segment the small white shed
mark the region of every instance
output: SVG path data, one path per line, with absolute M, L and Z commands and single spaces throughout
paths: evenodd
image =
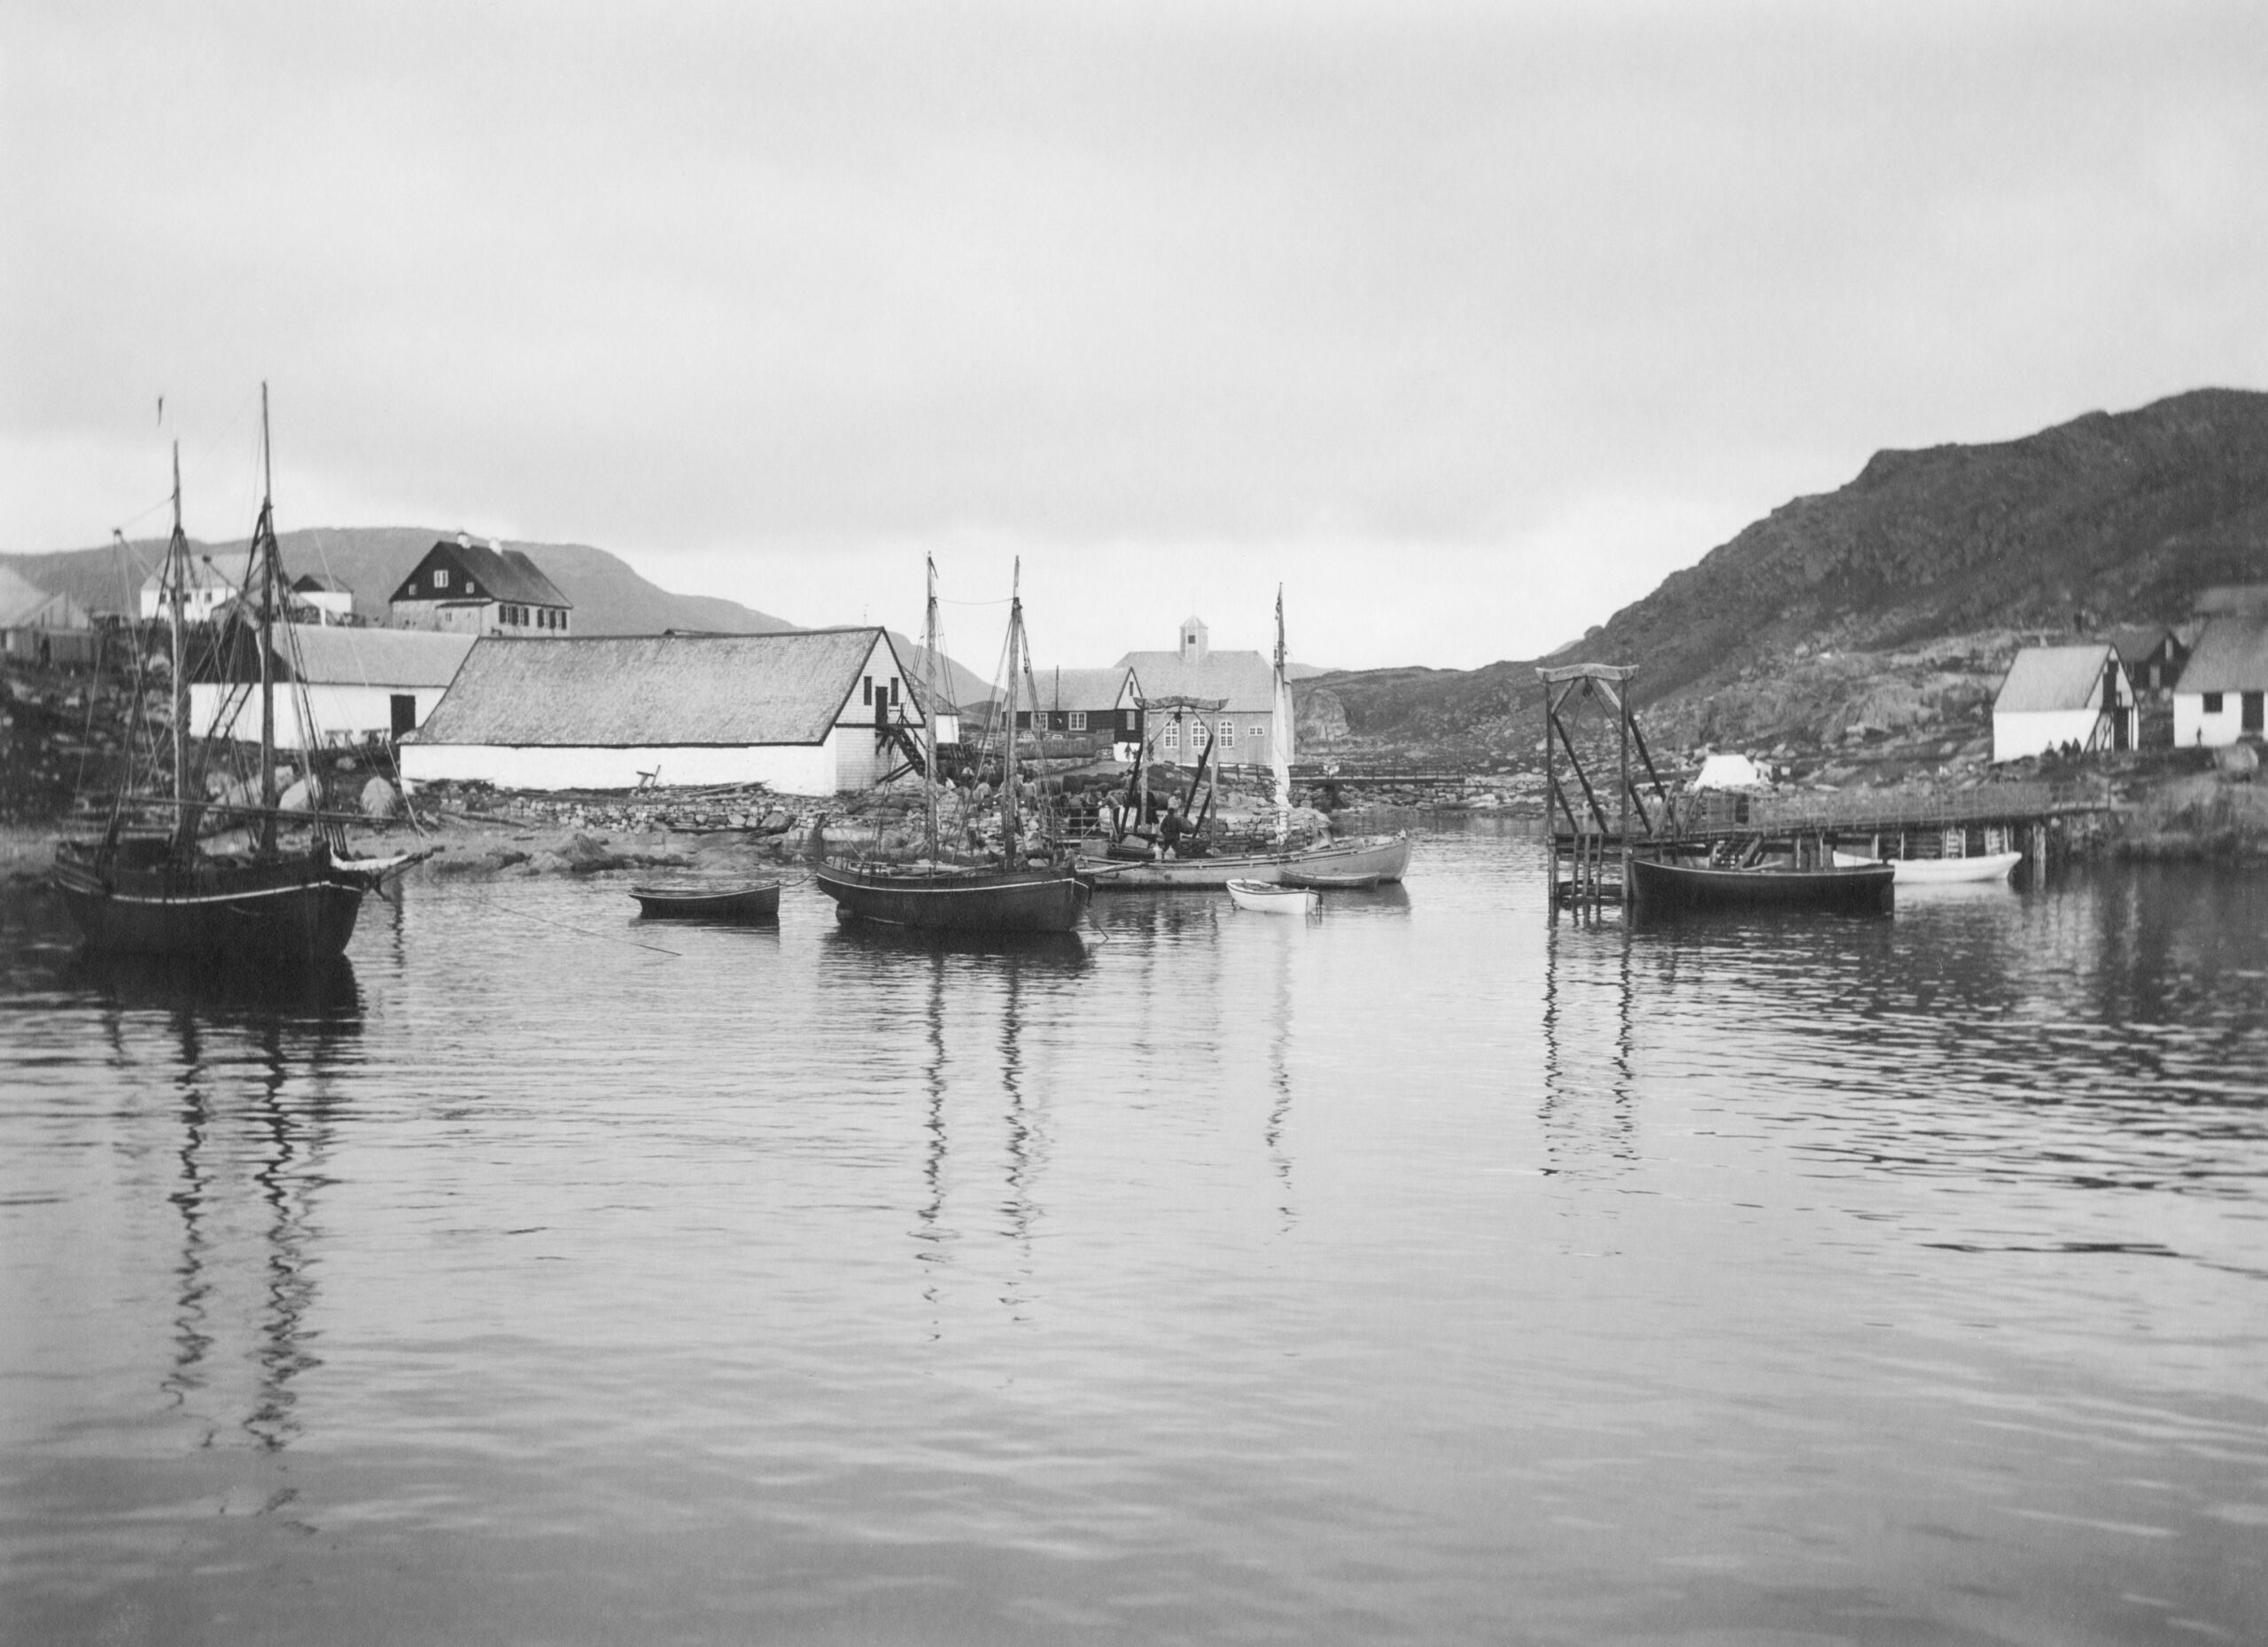
M 2268 731 L 2268 614 L 2230 613 L 2209 617 L 2173 693 L 2174 734 L 2177 746 L 2226 747 L 2246 737 L 2259 739 Z
M 471 636 L 324 625 L 279 625 L 272 645 L 272 679 L 302 684 L 313 726 L 301 726 L 298 692 L 277 691 L 275 717 L 276 745 L 291 749 L 397 737 L 423 724 L 438 706 L 475 642 Z M 190 721 L 197 729 L 249 742 L 260 739 L 257 647 L 245 646 L 212 679 L 191 679 Z
M 2084 752 L 2132 749 L 2136 738 L 2134 697 L 2130 680 L 2115 648 L 2106 641 L 2071 645 L 2025 647 L 2017 653 L 1994 701 L 1992 760 L 2000 763 L 2040 755 L 2075 744 Z

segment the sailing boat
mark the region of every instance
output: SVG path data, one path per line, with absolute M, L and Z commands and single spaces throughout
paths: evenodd
M 1090 881 L 1046 853 L 1032 862 L 1023 851 L 1018 804 L 1015 719 L 1019 667 L 1028 679 L 1029 665 L 1019 591 L 1012 598 L 1006 651 L 1008 680 L 1005 755 L 1000 791 L 1001 856 L 997 863 L 968 865 L 943 861 L 938 846 L 936 748 L 938 611 L 934 560 L 928 562 L 923 706 L 926 853 L 920 862 L 900 865 L 830 859 L 815 872 L 816 885 L 837 903 L 839 918 L 962 934 L 1070 932 L 1084 917 L 1091 889 Z
M 1279 585 L 1276 610 L 1277 630 L 1273 664 L 1270 761 L 1273 790 L 1276 843 L 1272 850 L 1212 855 L 1129 858 L 1082 855 L 1077 867 L 1093 877 L 1097 890 L 1223 890 L 1233 881 L 1327 889 L 1353 889 L 1400 881 L 1410 861 L 1410 843 L 1407 832 L 1337 839 L 1294 847 L 1290 839 L 1293 706 L 1287 675 L 1282 590 Z
M 170 631 L 171 758 L 170 782 L 137 789 L 132 773 L 110 802 L 97 836 L 60 842 L 50 880 L 91 952 L 180 956 L 259 964 L 315 963 L 339 956 L 352 935 L 363 896 L 390 869 L 407 860 L 346 860 L 339 821 L 314 813 L 291 815 L 292 839 L 279 838 L 272 640 L 286 589 L 274 530 L 266 385 L 261 385 L 262 497 L 243 594 L 256 613 L 261 711 L 258 804 L 216 803 L 198 799 L 200 760 L 215 751 L 192 748 L 183 602 L 191 559 L 182 520 L 178 445 L 174 450 L 174 524 L 160 578 Z M 200 839 L 201 827 L 214 812 L 230 833 Z M 224 703 L 221 725 L 234 719 Z

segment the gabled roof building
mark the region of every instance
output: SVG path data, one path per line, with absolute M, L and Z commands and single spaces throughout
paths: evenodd
M 759 782 L 784 792 L 819 796 L 868 787 L 904 767 L 917 749 L 922 711 L 914 679 L 882 628 L 862 627 L 751 635 L 671 635 L 587 638 L 552 642 L 485 637 L 474 647 L 439 708 L 400 750 L 407 781 L 471 781 L 531 791 Z
M 2268 610 L 2251 612 L 2238 610 L 2208 618 L 2173 693 L 2174 735 L 2177 746 L 2225 746 L 2248 737 L 2259 739 L 2268 731 Z
M 1107 669 L 1052 668 L 1034 672 L 1039 706 L 1036 712 L 1028 706 L 1017 710 L 1019 733 L 1036 731 L 1039 736 L 1074 741 L 1083 740 L 1118 758 L 1132 758 L 1140 739 L 1139 680 L 1134 670 L 1123 663 Z M 1026 695 L 1019 688 L 1018 702 L 1023 702 Z
M 476 641 L 470 636 L 312 623 L 277 625 L 271 644 L 270 678 L 276 682 L 275 727 L 278 747 L 290 749 L 396 739 L 423 723 L 440 702 Z M 245 625 L 231 628 L 224 654 L 195 670 L 190 682 L 191 725 L 198 730 L 252 742 L 260 739 L 259 662 L 256 630 Z M 301 725 L 299 706 L 304 695 L 312 725 Z M 293 682 L 304 691 L 284 690 L 282 683 Z
M 552 639 L 570 633 L 571 604 L 525 553 L 477 540 L 462 532 L 454 539 L 437 541 L 393 593 L 389 605 L 393 625 L 478 635 L 526 635 Z
M 1216 741 L 1216 759 L 1228 765 L 1267 763 L 1273 716 L 1273 668 L 1267 656 L 1256 650 L 1216 651 L 1210 648 L 1208 629 L 1200 618 L 1192 616 L 1182 621 L 1175 650 L 1129 652 L 1117 665 L 1134 671 L 1146 712 L 1148 759 L 1192 765 L 1201 757 L 1208 736 Z M 1186 699 L 1206 707 L 1163 706 L 1161 700 Z
M 0 651 L 11 657 L 41 665 L 91 664 L 96 657 L 92 618 L 69 594 L 51 594 L 4 567 L 0 567 Z
M 2103 641 L 2072 645 L 2025 647 L 2017 653 L 1994 701 L 1992 714 L 1994 762 L 2004 762 L 2051 752 L 2074 744 L 2083 752 L 2132 749 L 2135 746 L 2136 720 L 2132 687 L 2115 646 Z

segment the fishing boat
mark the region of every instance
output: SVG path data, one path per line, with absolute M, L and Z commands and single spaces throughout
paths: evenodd
M 1895 883 L 1900 887 L 1989 882 L 2007 880 L 2023 858 L 2020 851 L 1950 858 L 1876 859 L 1837 850 L 1832 855 L 1837 866 L 1853 867 L 1884 863 L 1893 868 Z
M 262 494 L 243 594 L 256 620 L 261 729 L 257 777 L 238 776 L 231 799 L 205 800 L 206 781 L 223 779 L 230 745 L 218 737 L 199 741 L 190 726 L 189 672 L 183 606 L 191 559 L 182 518 L 178 445 L 174 453 L 173 528 L 160 579 L 170 634 L 170 772 L 128 770 L 86 834 L 58 843 L 50 882 L 91 952 L 172 956 L 264 965 L 312 964 L 338 957 L 351 939 L 363 897 L 416 856 L 360 859 L 346 851 L 343 817 L 316 811 L 313 767 L 306 769 L 308 809 L 287 812 L 278 804 L 272 644 L 287 590 L 275 534 L 266 388 L 261 397 Z M 294 669 L 294 707 L 311 730 L 312 714 Z M 225 704 L 216 725 L 232 724 L 234 705 Z
M 1320 908 L 1321 896 L 1312 890 L 1282 884 L 1238 879 L 1227 882 L 1226 889 L 1233 904 L 1239 909 L 1259 913 L 1303 915 L 1316 913 Z
M 1865 913 L 1886 913 L 1892 907 L 1894 873 L 1889 864 L 1799 868 L 1775 866 L 1718 866 L 1635 857 L 1629 861 L 1634 902 L 1641 911 L 1751 908 L 1806 908 Z
M 818 889 L 836 902 L 839 919 L 971 935 L 1073 931 L 1085 917 L 1093 882 L 1036 840 L 1027 844 L 1018 802 L 1015 717 L 1018 692 L 1031 675 L 1020 596 L 1020 563 L 1012 602 L 1006 656 L 1008 681 L 999 817 L 1000 852 L 991 862 L 949 862 L 939 851 L 936 709 L 940 688 L 935 678 L 939 649 L 935 566 L 928 562 L 925 641 L 923 773 L 926 850 L 922 858 L 908 864 L 830 858 L 813 874 Z
M 644 919 L 750 923 L 777 920 L 782 882 L 774 878 L 732 883 L 661 884 L 633 884 L 630 890 Z
M 1077 866 L 1102 890 L 1223 890 L 1234 882 L 1282 884 L 1370 886 L 1401 881 L 1409 863 L 1411 844 L 1407 831 L 1294 844 L 1290 836 L 1293 705 L 1287 674 L 1282 590 L 1277 601 L 1270 757 L 1276 820 L 1274 842 L 1236 851 L 1216 852 L 1192 832 L 1184 832 L 1170 854 L 1126 839 L 1083 850 Z M 1180 803 L 1184 822 L 1213 749 L 1209 739 L 1196 775 Z M 1146 797 L 1128 808 L 1133 818 L 1147 816 Z M 1146 748 L 1137 764 L 1136 777 L 1146 782 Z

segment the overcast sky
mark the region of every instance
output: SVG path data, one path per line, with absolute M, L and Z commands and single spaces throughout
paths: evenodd
M 0 551 L 80 547 L 161 529 L 165 438 L 183 439 L 193 534 L 240 536 L 249 519 L 255 385 L 271 381 L 282 526 L 415 524 L 610 548 L 665 587 L 726 595 L 800 623 L 920 622 L 922 550 L 957 597 L 1002 595 L 1017 553 L 1040 661 L 1089 664 L 1170 641 L 1192 608 L 1223 646 L 1269 644 L 1274 586 L 1285 583 L 1294 656 L 1329 665 L 1472 664 L 1534 655 L 1580 633 L 1790 497 L 1842 485 L 1877 447 L 1999 439 L 2203 385 L 2268 387 L 2268 5 L 2127 4 L 1184 4 L 108 6 L 14 0 L 0 11 L 5 80 L 0 186 Z M 994 611 L 948 608 L 948 641 L 972 661 L 997 650 Z

